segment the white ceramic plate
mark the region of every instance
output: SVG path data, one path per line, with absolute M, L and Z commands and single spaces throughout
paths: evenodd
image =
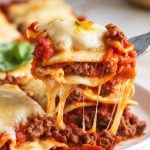
M 145 132 L 146 134 L 143 136 L 139 138 L 126 141 L 127 142 L 123 142 L 116 146 L 115 150 L 150 150 L 150 91 L 147 90 L 138 85 L 136 85 L 136 91 L 135 95 L 133 99 L 137 101 L 139 104 L 139 106 L 137 106 L 131 107 L 131 111 L 136 114 L 142 120 L 148 121 L 147 122 L 147 128 Z

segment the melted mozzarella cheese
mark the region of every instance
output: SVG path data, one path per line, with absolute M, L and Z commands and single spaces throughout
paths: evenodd
M 37 31 L 40 32 L 44 32 L 44 35 L 49 37 L 52 41 L 54 41 L 55 50 L 57 51 L 61 51 L 63 50 L 67 52 L 70 52 L 74 50 L 89 51 L 97 52 L 100 51 L 104 52 L 103 51 L 104 46 L 103 37 L 106 32 L 107 31 L 105 27 L 99 25 L 92 22 L 87 21 L 81 22 L 72 21 L 68 20 L 60 20 L 56 19 L 58 20 L 54 20 L 48 23 L 38 24 L 36 27 Z
M 17 86 L 7 85 L 2 85 L 4 86 L 0 86 L 0 147 L 2 147 L 6 142 L 10 141 L 10 149 L 12 150 L 16 143 L 16 137 L 14 129 L 14 127 L 19 125 L 20 124 L 24 124 L 27 120 L 27 118 L 33 115 L 40 115 L 40 116 L 44 115 L 44 112 L 42 108 L 33 100 L 25 95 Z
M 128 103 L 130 94 L 131 94 L 132 88 L 134 81 L 134 79 L 130 79 L 126 81 L 123 85 L 123 91 L 121 92 L 121 96 L 119 101 L 118 102 L 116 113 L 111 127 L 110 130 L 111 133 L 116 134 L 117 131 L 121 120 L 121 118 L 123 114 L 124 110 L 126 107 Z
M 47 103 L 47 113 L 51 116 L 53 117 L 56 113 L 56 122 L 58 127 L 62 129 L 66 128 L 65 127 L 65 125 L 63 121 L 64 107 L 65 109 L 66 100 L 71 93 L 72 93 L 75 88 L 73 85 L 69 85 L 65 84 L 62 85 L 55 81 L 55 80 L 48 79 L 46 80 L 45 81 L 45 86 L 46 84 L 48 98 Z M 55 103 L 56 105 L 56 96 L 59 96 L 59 101 L 57 107 L 56 107 Z
M 92 127 L 89 131 L 89 133 L 93 133 L 96 132 L 97 122 L 97 113 L 98 109 L 99 97 L 101 90 L 101 85 L 99 85 L 98 88 L 97 96 L 96 103 L 96 107 L 95 114 Z
M 66 101 L 69 96 L 73 91 L 75 88 L 74 86 L 66 85 L 61 85 L 60 87 L 60 91 L 59 96 L 60 100 L 59 103 L 57 107 L 57 113 L 58 111 L 57 116 L 57 118 L 56 118 L 58 125 L 59 128 L 64 129 L 65 127 L 65 125 L 63 121 L 63 117 L 65 105 Z
M 56 111 L 56 96 L 58 95 L 60 88 L 59 89 L 59 85 L 55 80 L 51 80 L 48 79 L 44 80 L 47 92 L 47 99 L 48 97 L 47 102 L 46 110 L 48 114 L 52 117 L 55 115 Z

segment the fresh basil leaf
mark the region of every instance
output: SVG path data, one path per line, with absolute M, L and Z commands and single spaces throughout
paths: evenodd
M 26 41 L 22 41 L 24 42 L 16 42 L 4 44 L 0 44 L 0 71 L 10 71 L 15 69 L 19 67 L 27 64 L 32 59 L 33 45 Z
M 27 57 L 28 57 L 30 49 L 30 44 L 27 42 L 25 42 L 21 44 L 17 44 L 15 45 L 13 53 L 16 60 L 16 61 L 21 62 L 23 60 Z

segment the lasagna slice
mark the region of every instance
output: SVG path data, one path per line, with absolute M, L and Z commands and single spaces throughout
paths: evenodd
M 35 44 L 34 54 L 32 65 L 32 73 L 34 77 L 43 81 L 46 86 L 48 98 L 47 100 L 46 111 L 49 116 L 56 118 L 56 125 L 63 133 L 66 138 L 65 142 L 71 147 L 79 147 L 90 146 L 94 146 L 100 149 L 104 148 L 105 149 L 112 147 L 125 138 L 127 138 L 142 135 L 146 126 L 146 123 L 141 121 L 134 115 L 129 112 L 128 107 L 130 105 L 137 105 L 137 103 L 131 99 L 134 93 L 134 81 L 136 74 L 136 53 L 133 49 L 133 45 L 127 41 L 127 39 L 122 31 L 115 25 L 109 24 L 105 27 L 97 24 L 91 21 L 76 21 L 55 19 L 47 23 L 43 23 L 33 22 L 28 28 L 27 35 L 31 41 Z
M 62 143 L 58 142 L 52 138 L 50 138 L 46 132 L 51 131 L 51 127 L 53 126 L 53 120 L 47 116 L 43 110 L 40 105 L 30 98 L 28 97 L 16 86 L 8 85 L 1 85 L 0 88 L 0 150 L 36 150 L 34 149 L 43 150 L 48 150 L 52 148 L 59 147 L 66 147 L 66 145 Z
M 26 29 L 28 25 L 35 21 L 39 21 L 43 22 L 58 18 L 74 20 L 75 18 L 70 7 L 62 0 L 37 0 L 35 1 L 31 1 L 14 4 L 10 4 L 10 5 L 4 7 L 4 9 L 6 12 L 11 21 L 15 24 L 18 29 L 24 33 L 25 33 Z

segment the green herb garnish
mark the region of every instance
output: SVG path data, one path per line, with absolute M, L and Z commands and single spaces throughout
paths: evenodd
M 33 45 L 26 41 L 22 41 L 24 42 L 14 42 L 10 43 L 0 44 L 0 71 L 10 71 L 15 69 L 19 67 L 27 64 L 32 59 Z

